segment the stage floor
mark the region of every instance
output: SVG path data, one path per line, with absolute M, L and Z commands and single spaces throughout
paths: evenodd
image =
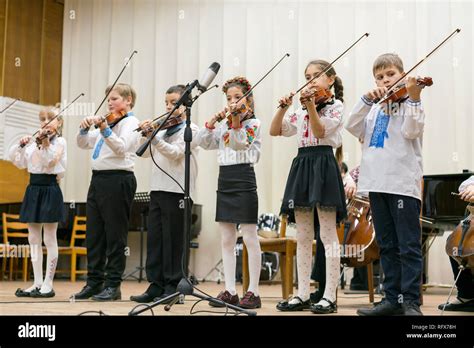
M 73 293 L 77 292 L 86 284 L 82 281 L 74 283 L 69 281 L 59 280 L 54 282 L 56 297 L 49 299 L 18 298 L 13 295 L 17 288 L 23 288 L 31 284 L 20 281 L 0 281 L 0 315 L 77 315 L 86 311 L 101 311 L 107 315 L 127 315 L 138 304 L 129 300 L 129 296 L 141 294 L 149 286 L 147 282 L 138 283 L 137 281 L 124 281 L 121 288 L 123 300 L 111 302 L 98 302 L 90 300 L 70 302 L 69 298 Z M 275 306 L 281 299 L 281 286 L 277 284 L 264 284 L 259 287 L 262 300 L 262 308 L 256 310 L 259 315 L 297 315 L 310 316 L 315 315 L 308 311 L 287 313 L 277 311 Z M 360 293 L 344 293 L 344 290 L 338 289 L 338 313 L 330 316 L 339 315 L 349 316 L 355 315 L 358 308 L 370 306 L 368 294 Z M 440 315 L 441 311 L 437 310 L 437 306 L 445 301 L 449 293 L 449 288 L 430 287 L 423 292 L 424 298 L 424 304 L 421 309 L 425 315 Z M 190 311 L 197 299 L 191 296 L 187 296 L 183 304 L 173 306 L 170 311 L 166 312 L 163 305 L 153 308 L 155 315 L 190 315 Z M 196 286 L 210 295 L 216 296 L 223 288 L 223 284 L 207 281 Z M 196 315 L 224 315 L 225 309 L 213 309 L 204 301 L 196 305 L 194 311 L 205 310 L 212 310 L 221 313 L 200 313 Z M 474 315 L 474 313 L 446 312 L 444 315 Z M 241 295 L 242 287 L 238 283 L 237 289 Z M 376 294 L 375 301 L 379 301 L 381 297 Z M 151 315 L 148 311 L 141 315 Z

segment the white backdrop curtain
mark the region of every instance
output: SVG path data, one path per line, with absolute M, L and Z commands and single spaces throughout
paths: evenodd
M 253 84 L 287 51 L 291 55 L 255 90 L 256 114 L 263 122 L 262 158 L 256 168 L 259 197 L 259 212 L 278 212 L 289 167 L 296 152 L 296 139 L 273 138 L 268 135 L 268 127 L 276 108 L 278 98 L 295 89 L 304 82 L 304 70 L 308 61 L 319 58 L 330 61 L 364 33 L 371 34 L 334 67 L 344 83 L 345 117 L 361 94 L 373 86 L 372 63 L 379 54 L 393 51 L 401 55 L 407 69 L 424 56 L 458 26 L 462 32 L 443 47 L 416 71 L 416 75 L 433 77 L 434 85 L 424 90 L 422 96 L 427 116 L 424 137 L 424 162 L 425 174 L 460 172 L 463 168 L 474 169 L 474 152 L 472 111 L 473 51 L 473 4 L 469 1 L 244 1 L 66 0 L 63 43 L 62 100 L 69 101 L 83 91 L 86 95 L 81 104 L 93 110 L 103 97 L 105 85 L 111 84 L 123 66 L 124 60 L 134 49 L 139 51 L 121 78 L 121 82 L 130 83 L 139 94 L 134 112 L 141 120 L 164 113 L 164 93 L 169 86 L 179 83 L 186 83 L 200 77 L 212 61 L 218 61 L 222 67 L 215 81 L 221 86 L 225 80 L 237 75 L 247 76 Z M 203 222 L 194 271 L 201 278 L 220 258 L 220 239 L 214 217 L 218 167 L 215 152 L 201 151 L 199 158 L 199 172 L 195 202 L 203 204 Z M 66 200 L 85 201 L 90 177 L 90 153 L 78 149 L 74 142 L 82 112 L 77 112 L 66 119 L 64 134 L 69 141 L 67 174 L 63 185 Z M 213 90 L 199 100 L 192 109 L 193 121 L 200 126 L 214 113 L 222 109 L 226 99 L 220 90 Z M 360 157 L 360 148 L 356 139 L 344 131 L 345 160 L 350 168 L 358 164 Z M 136 169 L 139 191 L 149 190 L 150 160 L 138 159 Z

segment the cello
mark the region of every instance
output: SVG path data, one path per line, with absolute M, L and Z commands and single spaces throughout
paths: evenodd
M 337 229 L 338 238 L 341 246 L 341 262 L 344 266 L 351 267 L 359 267 L 367 265 L 379 259 L 379 248 L 375 236 L 375 232 L 372 219 L 369 199 L 355 195 L 349 202 L 347 206 L 348 215 L 345 221 L 340 223 Z
M 466 218 L 462 220 L 456 228 L 447 239 L 445 250 L 448 255 L 456 260 L 459 264 L 461 266 L 468 268 L 474 269 L 474 204 L 469 204 L 466 209 L 468 209 L 470 213 Z

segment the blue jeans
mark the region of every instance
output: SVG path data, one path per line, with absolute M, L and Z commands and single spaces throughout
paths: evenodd
M 421 230 L 419 218 L 421 206 L 421 202 L 416 198 L 394 194 L 370 192 L 369 196 L 377 242 L 380 248 L 381 263 L 385 276 L 383 283 L 387 301 L 395 305 L 411 302 L 420 305 L 420 292 L 423 262 L 421 247 Z

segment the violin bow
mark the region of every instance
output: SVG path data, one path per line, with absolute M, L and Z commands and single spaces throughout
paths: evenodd
M 314 80 L 318 78 L 332 68 L 334 63 L 335 63 L 341 58 L 349 51 L 360 41 L 364 38 L 369 36 L 369 33 L 365 33 L 349 47 L 342 53 L 329 64 L 325 69 L 309 80 L 303 85 L 294 93 L 295 95 Z M 277 108 L 277 109 L 284 106 L 284 104 L 280 104 Z
M 80 93 L 77 97 L 66 106 L 62 109 L 50 120 L 47 123 L 40 127 L 41 128 L 34 133 L 33 132 L 32 138 L 48 125 L 58 117 L 74 103 L 75 103 L 76 100 L 85 95 L 83 94 L 85 93 Z M 20 147 L 21 148 L 22 148 L 27 145 L 25 144 L 21 144 Z
M 379 104 L 383 102 L 387 99 L 388 95 L 407 75 L 415 69 L 426 60 L 436 51 L 455 35 L 461 31 L 462 30 L 458 28 L 455 30 L 437 46 L 422 59 L 410 69 L 405 73 L 395 82 L 392 85 L 387 91 L 384 96 L 384 97 L 378 100 L 373 100 L 378 104 Z
M 0 114 L 4 112 L 10 108 L 12 106 L 18 101 L 20 100 L 21 102 L 21 100 L 19 97 L 18 99 L 14 99 L 13 102 L 12 102 L 3 109 L 0 112 Z

